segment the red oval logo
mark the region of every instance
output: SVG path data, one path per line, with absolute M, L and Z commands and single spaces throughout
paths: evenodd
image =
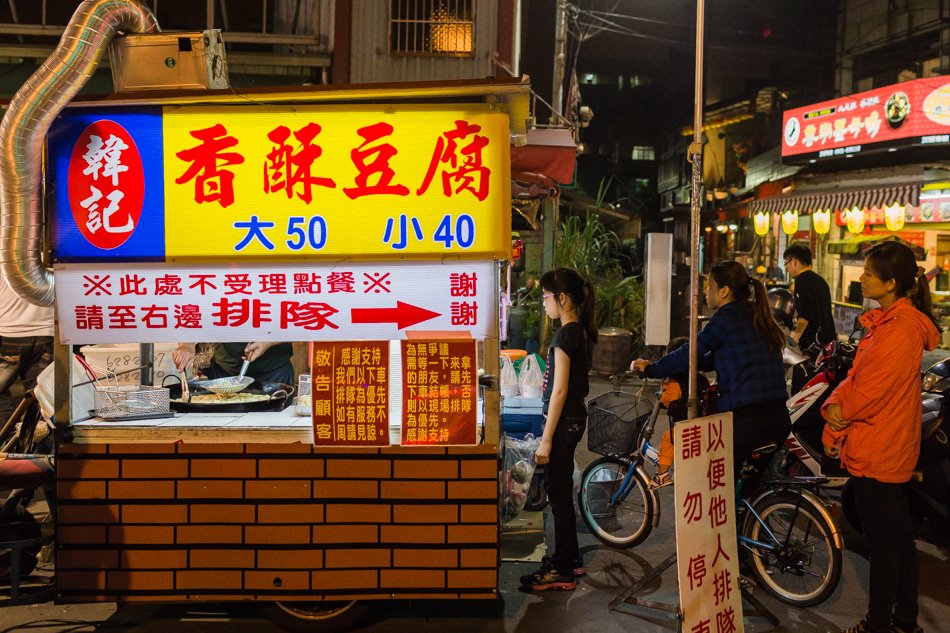
M 79 136 L 71 156 L 68 171 L 68 193 L 72 214 L 80 231 L 91 244 L 105 250 L 117 248 L 130 238 L 140 219 L 144 200 L 144 172 L 141 156 L 129 132 L 115 121 L 101 120 L 90 124 Z

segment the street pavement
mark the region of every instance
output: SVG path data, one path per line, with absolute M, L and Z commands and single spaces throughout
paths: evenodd
M 666 633 L 676 631 L 676 622 L 661 611 L 634 607 L 634 614 L 609 609 L 607 605 L 675 551 L 671 487 L 660 490 L 663 513 L 660 524 L 643 544 L 629 550 L 615 550 L 598 543 L 578 516 L 579 540 L 588 571 L 574 592 L 549 592 L 533 594 L 520 588 L 518 577 L 533 570 L 537 563 L 503 562 L 500 569 L 500 598 L 497 602 L 473 601 L 396 601 L 380 603 L 360 630 L 369 633 L 424 633 L 442 631 L 457 633 L 621 632 Z M 175 632 L 269 632 L 282 630 L 261 617 L 253 605 L 222 604 L 117 606 L 113 604 L 60 605 L 44 604 L 0 608 L 0 633 L 17 632 L 77 633 L 86 631 Z M 837 590 L 825 603 L 809 609 L 795 609 L 774 600 L 753 584 L 753 594 L 780 619 L 780 627 L 774 627 L 763 617 L 746 617 L 745 631 L 756 632 L 832 633 L 859 620 L 865 613 L 868 596 L 868 564 L 861 536 L 853 532 L 836 511 L 836 520 L 846 539 L 842 576 Z M 920 623 L 926 633 L 950 632 L 950 541 L 946 534 L 935 535 L 926 523 L 918 547 L 921 565 L 920 602 Z M 671 567 L 638 595 L 643 598 L 666 603 L 677 602 L 676 570 Z M 583 441 L 576 456 L 581 470 L 596 456 L 587 452 Z M 593 379 L 592 396 L 615 388 L 608 381 Z M 550 513 L 545 513 L 548 543 L 553 537 Z M 627 391 L 637 387 L 629 382 L 620 388 Z

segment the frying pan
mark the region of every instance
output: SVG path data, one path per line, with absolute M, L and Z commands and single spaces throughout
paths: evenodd
M 181 398 L 181 382 L 174 384 L 168 385 L 171 400 L 170 407 L 175 411 L 184 413 L 191 412 L 220 413 L 240 413 L 258 411 L 281 411 L 292 403 L 295 390 L 293 386 L 284 383 L 268 382 L 263 383 L 255 382 L 241 393 L 265 394 L 271 397 L 267 400 L 252 402 L 221 403 L 207 402 L 176 402 L 175 400 Z M 190 381 L 189 386 L 192 397 L 211 393 L 197 385 L 195 381 Z

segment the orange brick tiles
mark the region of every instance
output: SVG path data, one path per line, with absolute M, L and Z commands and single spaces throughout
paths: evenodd
M 496 447 L 325 449 L 298 444 L 63 444 L 59 449 L 58 589 L 61 601 L 214 600 L 424 597 L 451 598 L 487 598 L 496 593 L 498 551 L 497 454 Z

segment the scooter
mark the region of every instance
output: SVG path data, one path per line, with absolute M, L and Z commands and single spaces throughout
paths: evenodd
M 835 387 L 844 379 L 854 360 L 856 345 L 849 343 L 829 343 L 815 361 L 815 373 L 802 390 L 788 399 L 787 404 L 792 423 L 792 430 L 786 442 L 781 459 L 775 461 L 779 475 L 807 475 L 828 478 L 827 486 L 843 488 L 851 476 L 838 461 L 824 454 L 821 441 L 824 420 L 820 412 L 821 407 Z M 912 511 L 917 519 L 929 518 L 943 524 L 950 524 L 950 448 L 943 422 L 950 418 L 950 359 L 946 359 L 928 369 L 922 379 L 921 449 L 915 471 L 911 495 Z M 842 498 L 846 516 L 852 524 L 856 523 L 854 513 L 849 511 L 846 488 Z
M 922 419 L 922 433 L 921 452 L 917 464 L 911 501 L 915 514 L 923 515 L 945 526 L 950 526 L 950 439 L 947 432 L 949 427 L 943 423 L 950 418 L 950 358 L 932 365 L 923 376 L 922 383 L 924 408 Z
M 799 476 L 819 476 L 828 478 L 827 487 L 843 487 L 850 475 L 841 466 L 839 460 L 827 457 L 822 448 L 821 436 L 825 422 L 820 412 L 821 407 L 840 382 L 845 378 L 853 362 L 857 347 L 850 343 L 831 342 L 822 349 L 815 360 L 809 378 L 802 389 L 787 400 L 787 406 L 792 423 L 791 431 L 778 464 L 779 471 L 783 474 Z M 806 366 L 809 361 L 805 356 L 789 359 L 797 362 L 799 367 Z

